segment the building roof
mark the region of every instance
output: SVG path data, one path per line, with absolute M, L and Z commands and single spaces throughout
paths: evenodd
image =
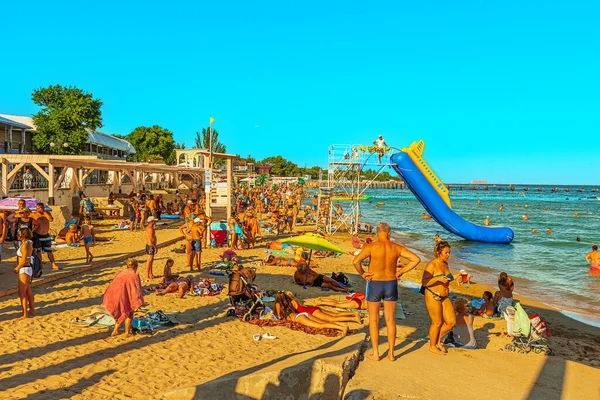
M 0 123 L 10 125 L 22 129 L 29 129 L 29 130 L 33 129 L 33 125 L 31 125 L 31 118 L 27 117 L 22 117 L 3 114 L 0 114 Z
M 135 148 L 127 141 L 102 132 L 92 130 L 85 128 L 88 133 L 88 138 L 87 142 L 90 143 L 112 148 L 118 150 L 124 151 L 133 154 L 137 153 L 136 152 Z
M 90 143 L 112 148 L 118 150 L 124 151 L 132 154 L 136 153 L 135 148 L 127 141 L 102 132 L 92 130 L 85 128 L 88 133 L 88 138 L 87 142 Z M 0 122 L 6 123 L 2 120 L 7 120 L 11 122 L 5 122 L 11 125 L 24 129 L 30 129 L 35 130 L 36 128 L 31 117 L 0 114 Z

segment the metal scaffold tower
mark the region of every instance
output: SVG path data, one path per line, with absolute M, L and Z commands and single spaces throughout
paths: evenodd
M 343 231 L 355 234 L 359 231 L 360 207 L 361 201 L 371 198 L 365 194 L 366 191 L 385 168 L 391 165 L 389 161 L 390 147 L 380 148 L 376 146 L 367 146 L 355 144 L 334 144 L 328 148 L 328 163 L 327 180 L 320 180 L 317 225 L 325 228 L 327 234 L 333 234 L 339 231 Z M 365 171 L 372 170 L 367 179 Z

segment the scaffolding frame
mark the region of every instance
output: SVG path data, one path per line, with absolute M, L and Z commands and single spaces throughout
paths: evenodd
M 388 154 L 391 149 L 380 149 L 375 146 L 367 146 L 356 144 L 335 144 L 328 147 L 328 167 L 326 184 L 321 178 L 319 184 L 318 211 L 316 218 L 316 228 L 323 226 L 328 234 L 332 235 L 338 232 L 343 231 L 353 234 L 358 234 L 361 214 L 361 198 L 385 168 L 390 166 Z M 363 169 L 375 170 L 375 175 L 365 180 Z M 334 200 L 335 196 L 347 197 L 349 200 Z M 386 162 L 382 162 L 384 158 Z

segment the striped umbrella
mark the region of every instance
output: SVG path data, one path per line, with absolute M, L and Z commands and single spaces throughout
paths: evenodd
M 24 200 L 28 208 L 35 211 L 36 204 L 41 202 L 39 200 L 34 198 L 28 197 L 19 196 L 17 197 L 11 197 L 0 200 L 0 210 L 9 211 L 14 211 L 18 209 L 18 204 L 19 200 Z M 43 208 L 47 211 L 52 211 L 52 209 L 45 204 Z

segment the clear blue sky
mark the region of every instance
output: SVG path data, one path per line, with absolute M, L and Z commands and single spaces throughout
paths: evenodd
M 2 5 L 2 45 L 0 113 L 30 115 L 38 111 L 29 98 L 33 89 L 52 84 L 75 85 L 103 100 L 103 132 L 127 134 L 137 126 L 158 124 L 173 131 L 177 141 L 192 145 L 195 132 L 208 124 L 210 114 L 229 152 L 261 158 L 279 154 L 300 164 L 326 166 L 328 145 L 335 143 L 368 143 L 381 133 L 390 144 L 400 148 L 422 138 L 427 142 L 425 158 L 443 180 L 451 182 L 485 179 L 491 182 L 597 184 L 600 180 L 600 27 L 600 2 L 517 1 L 419 2 L 249 1 L 197 2 L 132 1 L 72 2 L 12 1 Z

